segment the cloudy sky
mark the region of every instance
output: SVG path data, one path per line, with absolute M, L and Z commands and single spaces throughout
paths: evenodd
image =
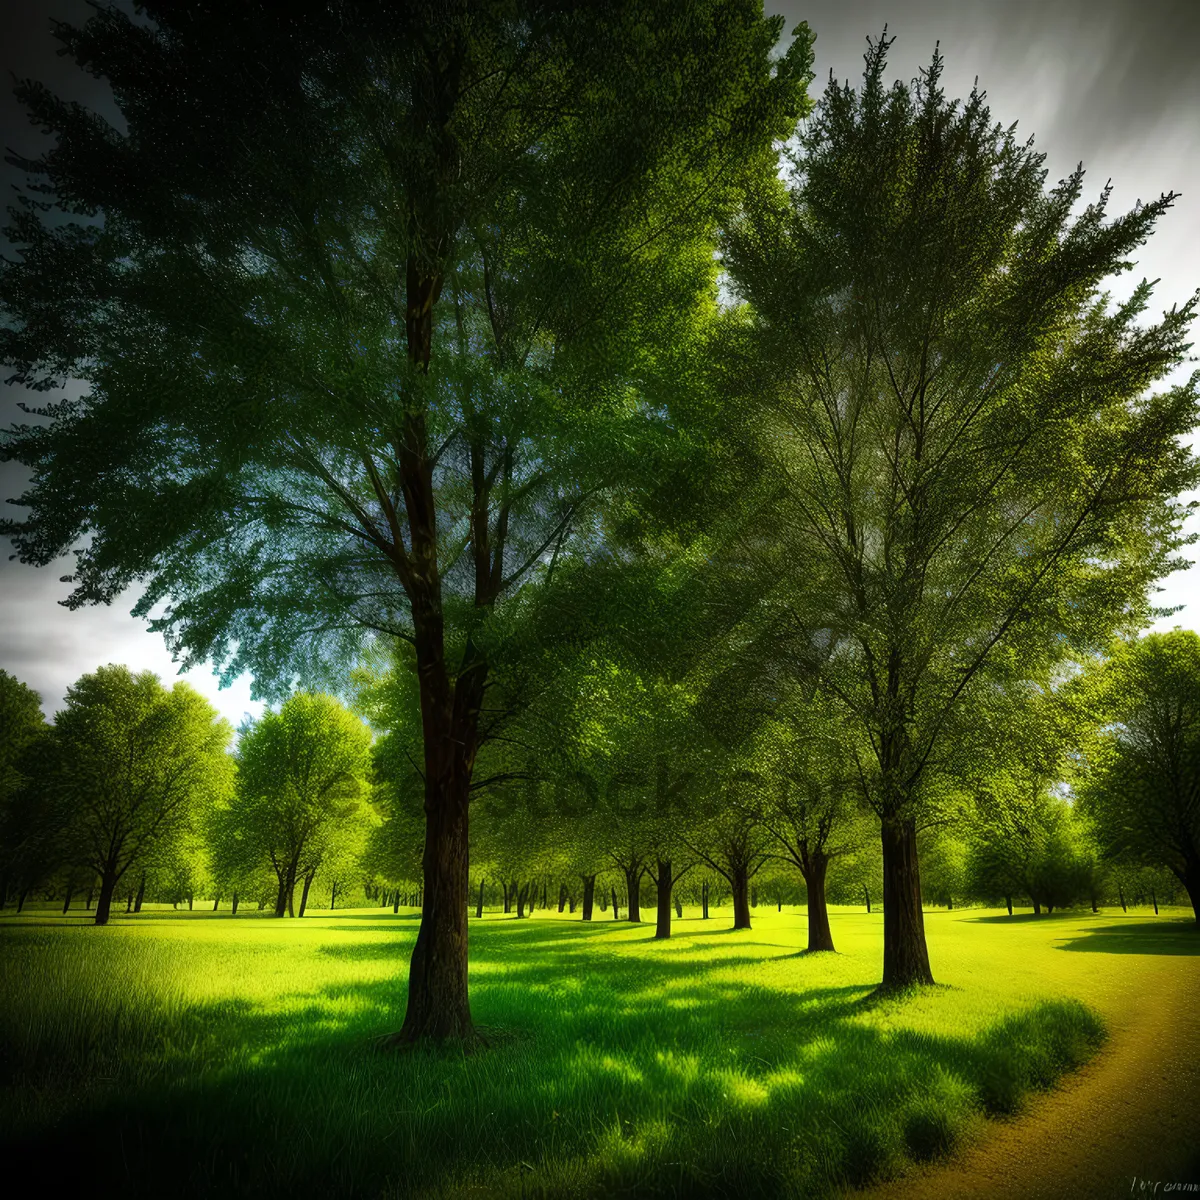
M 1186 0 L 929 0 L 923 3 L 840 0 L 771 0 L 766 8 L 786 15 L 788 32 L 803 19 L 817 32 L 815 95 L 830 77 L 859 79 L 866 37 L 887 29 L 896 40 L 888 60 L 892 76 L 912 79 L 939 41 L 945 61 L 943 83 L 949 95 L 966 95 L 977 76 L 997 121 L 1012 122 L 1045 153 L 1052 182 L 1084 162 L 1089 199 L 1111 178 L 1113 213 L 1172 189 L 1183 194 L 1142 252 L 1136 270 L 1113 283 L 1113 294 L 1122 298 L 1143 277 L 1158 279 L 1155 308 L 1183 302 L 1200 283 L 1200 4 Z M 68 591 L 59 579 L 70 567 L 37 569 L 6 560 L 11 548 L 5 543 L 0 561 L 0 666 L 39 690 L 48 714 L 60 706 L 67 685 L 102 662 L 121 662 L 171 678 L 177 670 L 161 641 L 128 615 L 132 594 L 107 608 L 68 611 L 58 603 Z M 90 13 L 85 0 L 0 0 L 0 64 L 5 76 L 40 78 L 61 94 L 96 107 L 105 105 L 104 87 L 59 58 L 50 32 L 51 18 L 77 23 Z M 1184 607 L 1161 624 L 1200 628 L 1200 566 L 1166 580 L 1159 603 Z M 233 721 L 260 709 L 251 699 L 248 679 L 220 692 L 210 671 L 198 667 L 186 677 Z M 0 97 L 0 132 L 4 146 L 29 154 L 41 143 L 6 87 Z M 0 501 L 18 494 L 24 485 L 20 471 L 0 465 Z M 0 391 L 0 427 L 18 418 L 16 388 Z M 6 165 L 3 178 L 5 195 L 16 174 Z

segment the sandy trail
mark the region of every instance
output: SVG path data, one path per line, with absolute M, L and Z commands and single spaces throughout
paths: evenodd
M 878 1187 L 846 1195 L 858 1200 L 1095 1200 L 1121 1197 L 1190 1195 L 1200 1198 L 1200 957 L 1181 955 L 1121 955 L 1115 955 L 1112 970 L 1126 977 L 1099 1008 L 1106 1021 L 1110 1036 L 1097 1057 L 1051 1092 L 1034 1097 L 1017 1119 L 987 1123 L 979 1139 L 946 1164 L 913 1171 Z

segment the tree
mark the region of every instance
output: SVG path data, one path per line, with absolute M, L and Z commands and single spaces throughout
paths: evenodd
M 0 806 L 6 806 L 23 782 L 22 759 L 26 752 L 46 731 L 46 723 L 40 707 L 41 700 L 39 694 L 0 668 Z
M 149 0 L 142 24 L 106 7 L 81 30 L 57 27 L 67 53 L 113 83 L 126 134 L 29 83 L 18 89 L 36 121 L 59 136 L 54 150 L 24 165 L 35 179 L 8 232 L 21 257 L 0 277 L 0 356 L 26 385 L 49 390 L 67 373 L 88 381 L 87 398 L 47 408 L 48 425 L 15 429 L 4 453 L 34 468 L 27 519 L 5 526 L 24 561 L 47 564 L 84 536 L 71 604 L 108 600 L 136 578 L 148 581 L 139 614 L 170 598 L 157 627 L 193 662 L 213 657 L 229 676 L 248 668 L 264 696 L 328 674 L 371 637 L 406 642 L 421 688 L 425 801 L 424 912 L 411 963 L 403 1038 L 470 1037 L 466 909 L 468 804 L 489 667 L 491 617 L 589 531 L 599 497 L 668 451 L 664 421 L 640 392 L 676 375 L 696 301 L 713 293 L 712 228 L 749 176 L 774 170 L 773 140 L 788 136 L 804 104 L 810 41 L 803 32 L 784 56 L 771 57 L 783 20 L 764 20 L 758 0 L 601 4 L 490 0 L 424 5 L 326 4 L 294 10 L 235 0 L 192 6 Z M 43 222 L 36 189 L 99 224 Z
M 913 86 L 884 87 L 887 36 L 870 45 L 861 89 L 831 83 L 791 158 L 791 179 L 764 187 L 728 232 L 725 261 L 744 307 L 731 313 L 723 363 L 739 418 L 760 435 L 759 453 L 773 457 L 776 486 L 762 519 L 784 536 L 767 548 L 779 596 L 791 607 L 799 668 L 837 702 L 871 749 L 858 763 L 862 786 L 880 821 L 883 857 L 884 989 L 932 982 L 923 924 L 916 832 L 943 793 L 938 777 L 970 730 L 965 709 L 981 691 L 1052 663 L 1070 645 L 1083 652 L 1148 618 L 1150 583 L 1174 567 L 1185 507 L 1174 498 L 1198 478 L 1183 438 L 1196 422 L 1196 380 L 1159 394 L 1146 391 L 1184 358 L 1196 296 L 1155 324 L 1138 324 L 1152 291 L 1144 281 L 1125 304 L 1110 305 L 1101 281 L 1122 269 L 1175 198 L 1169 194 L 1112 220 L 1107 215 L 1108 189 L 1073 217 L 1084 184 L 1082 167 L 1047 193 L 1042 156 L 992 121 L 978 89 L 962 105 L 944 97 L 939 55 Z
M 65 708 L 57 714 L 48 770 L 49 785 L 69 814 L 66 852 L 68 860 L 94 873 L 100 882 L 94 923 L 107 924 L 115 889 L 130 869 L 145 862 L 154 851 L 192 828 L 205 808 L 225 796 L 232 785 L 232 761 L 226 752 L 233 732 L 202 695 L 180 680 L 168 692 L 154 674 L 110 665 L 84 676 L 67 691 Z
M 269 860 L 277 881 L 275 916 L 295 915 L 294 892 L 298 881 L 304 884 L 302 908 L 316 873 L 325 861 L 338 855 L 340 843 L 353 835 L 354 826 L 364 820 L 371 739 L 370 730 L 331 695 L 299 693 L 288 699 L 277 712 L 269 711 L 243 729 L 237 749 L 237 788 L 227 819 L 260 862 Z
M 42 868 L 33 865 L 46 859 L 45 849 L 57 830 L 53 814 L 44 802 L 47 798 L 30 784 L 38 745 L 44 740 L 48 731 L 40 706 L 40 695 L 4 670 L 0 670 L 0 908 L 6 903 L 10 885 L 15 882 L 21 894 L 26 890 L 32 874 L 42 874 Z
M 1148 867 L 1167 867 L 1185 888 L 1200 925 L 1200 638 L 1193 631 L 1175 630 L 1118 646 L 1111 659 L 1100 670 L 1096 687 L 1098 707 L 1108 714 L 1108 730 L 1094 756 L 1094 768 L 1082 787 L 1082 804 L 1093 820 L 1101 847 L 1110 858 Z
M 269 894 L 273 900 L 278 896 L 278 880 L 252 831 L 238 820 L 239 808 L 236 786 L 228 800 L 213 805 L 208 811 L 203 827 L 203 839 L 208 851 L 213 879 L 218 891 L 230 895 L 232 912 L 235 916 L 241 897 L 261 902 Z
M 923 900 L 953 908 L 956 896 L 961 902 L 967 890 L 966 868 L 968 847 L 958 829 L 942 825 L 917 836 L 922 863 L 922 882 Z
M 868 835 L 863 804 L 844 730 L 837 725 L 829 705 L 816 696 L 808 705 L 794 704 L 764 726 L 756 755 L 767 778 L 763 794 L 763 823 L 772 835 L 782 856 L 800 871 L 807 891 L 808 952 L 834 951 L 826 898 L 827 873 L 832 862 L 858 850 Z
M 726 881 L 732 894 L 734 930 L 751 928 L 750 891 L 752 881 L 772 856 L 773 840 L 763 820 L 763 796 L 768 786 L 763 777 L 734 758 L 725 762 L 710 782 L 713 790 L 703 812 L 688 824 L 683 841 L 697 857 Z

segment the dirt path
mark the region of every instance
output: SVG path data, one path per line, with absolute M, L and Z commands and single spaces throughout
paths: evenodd
M 1200 958 L 1185 955 L 1115 956 L 1113 971 L 1127 974 L 1129 982 L 1102 1007 L 1110 1038 L 1095 1059 L 1048 1094 L 1035 1096 L 1018 1119 L 988 1123 L 978 1140 L 946 1165 L 917 1171 L 866 1191 L 847 1193 L 856 1200 L 1107 1200 L 1111 1197 L 1200 1196 Z

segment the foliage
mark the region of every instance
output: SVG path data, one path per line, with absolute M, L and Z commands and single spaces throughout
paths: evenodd
M 9 885 L 15 883 L 21 893 L 46 874 L 53 864 L 53 846 L 58 830 L 57 815 L 44 790 L 37 786 L 37 748 L 43 743 L 48 731 L 40 706 L 40 695 L 7 672 L 0 670 L 0 905 L 6 902 Z
M 358 5 L 345 12 L 311 10 L 301 22 L 261 4 L 222 3 L 201 11 L 147 4 L 157 32 L 106 8 L 81 31 L 58 27 L 66 51 L 115 83 L 127 134 L 27 83 L 18 94 L 60 143 L 45 159 L 21 162 L 33 180 L 9 232 L 23 257 L 5 268 L 0 300 L 12 317 L 1 351 L 25 384 L 50 390 L 69 373 L 90 383 L 84 400 L 52 405 L 50 425 L 15 429 L 4 452 L 34 468 L 29 519 L 6 526 L 26 561 L 49 562 L 86 532 L 72 604 L 110 598 L 135 577 L 151 580 L 139 612 L 167 599 L 161 627 L 192 660 L 212 655 L 232 673 L 250 667 L 261 693 L 285 692 L 294 672 L 340 669 L 346 641 L 372 632 L 413 636 L 413 604 L 435 603 L 456 647 L 553 547 L 590 530 L 589 499 L 645 455 L 657 460 L 668 432 L 638 397 L 631 374 L 648 381 L 671 369 L 651 353 L 680 342 L 712 282 L 711 224 L 802 109 L 808 40 L 769 62 L 780 25 L 743 0 L 689 5 L 470 5 L 443 30 L 440 66 L 410 52 L 423 11 Z M 43 224 L 35 200 L 40 191 L 96 223 Z
M 1187 889 L 1200 923 L 1200 638 L 1192 631 L 1176 630 L 1119 645 L 1092 682 L 1090 701 L 1108 713 L 1108 733 L 1094 751 L 1092 771 L 1082 789 L 1082 802 L 1093 819 L 1102 848 L 1111 857 L 1131 863 L 1168 868 Z
M 269 711 L 242 730 L 237 750 L 237 786 L 228 808 L 219 820 L 227 826 L 226 839 L 240 845 L 244 863 L 270 864 L 278 880 L 277 915 L 294 914 L 293 892 L 298 880 L 306 880 L 305 895 L 316 872 L 351 853 L 349 844 L 363 839 L 368 814 L 364 803 L 372 738 L 369 729 L 335 698 L 324 694 L 296 693 L 277 712 Z
M 0 670 L 0 806 L 6 806 L 24 781 L 22 760 L 30 746 L 44 734 L 46 726 L 41 710 L 39 694 L 4 670 Z
M 48 759 L 49 787 L 66 814 L 66 861 L 94 873 L 102 881 L 95 920 L 104 924 L 115 887 L 129 870 L 192 829 L 206 807 L 224 798 L 232 784 L 233 766 L 227 750 L 233 732 L 204 697 L 180 680 L 168 692 L 152 672 L 134 674 L 124 667 L 107 666 L 83 677 L 67 691 L 65 709 L 57 714 Z

